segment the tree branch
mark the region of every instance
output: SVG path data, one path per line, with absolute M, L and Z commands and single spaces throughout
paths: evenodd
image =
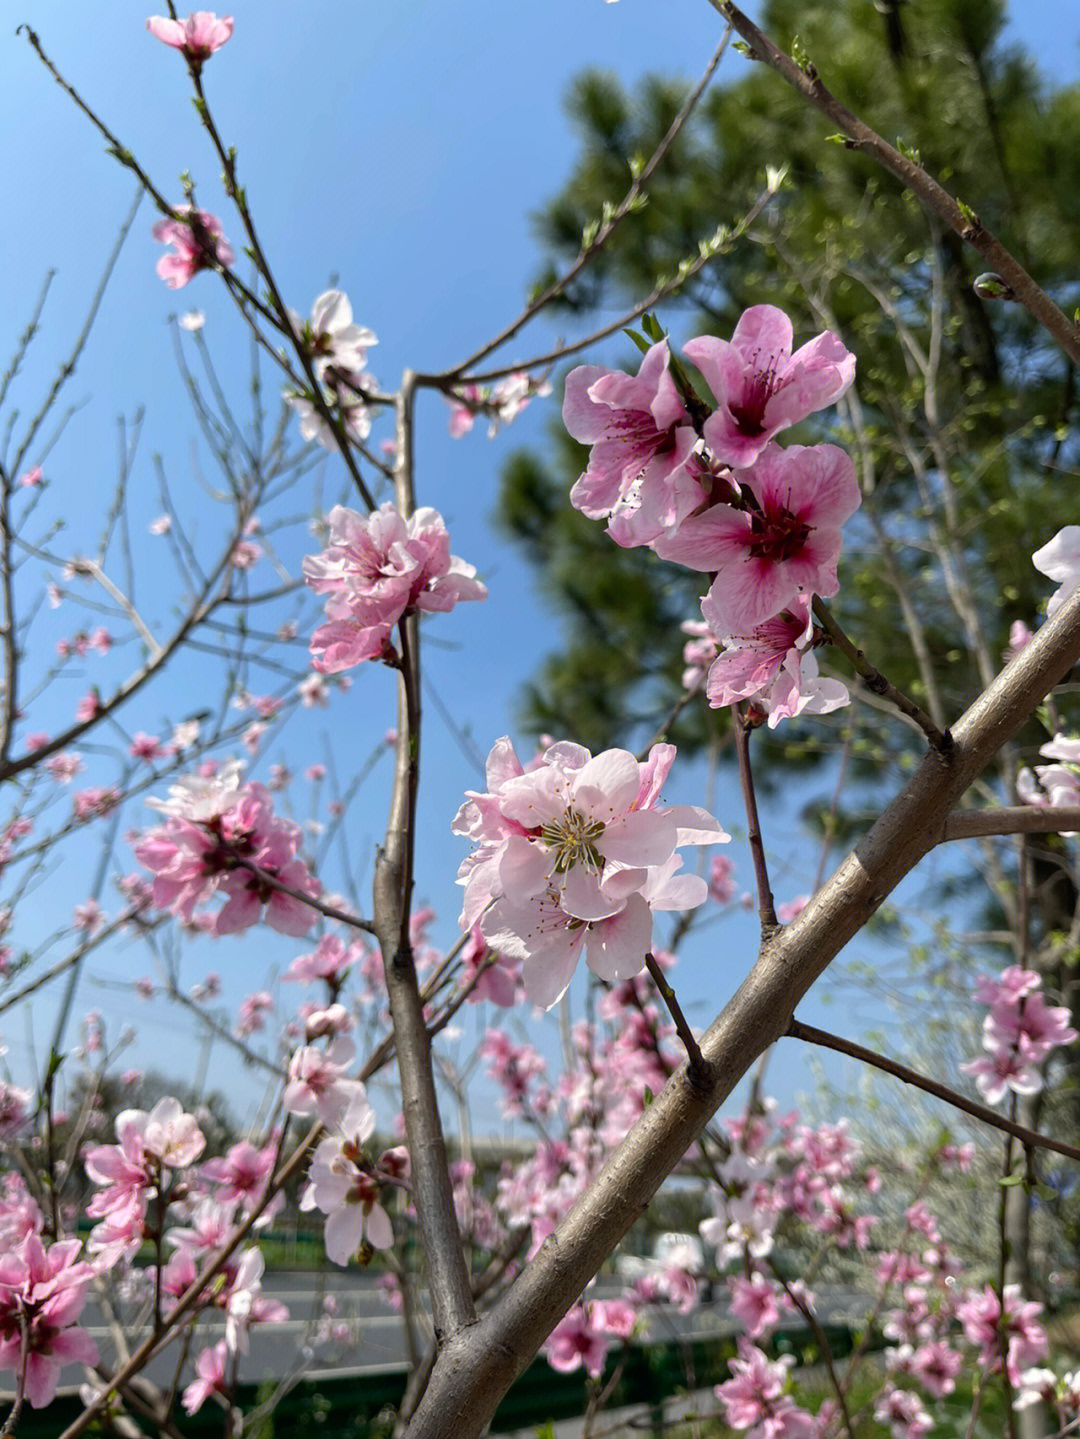
M 707 0 L 710 5 L 739 33 L 756 59 L 769 65 L 794 89 L 848 136 L 849 147 L 867 154 L 900 180 L 918 199 L 978 252 L 1013 292 L 1013 298 L 1024 306 L 1073 360 L 1080 363 L 1080 332 L 1013 256 L 981 223 L 975 212 L 952 197 L 920 164 L 902 154 L 832 95 L 822 83 L 812 63 L 799 64 L 778 47 L 730 0 Z
M 691 1085 L 685 1066 L 675 1074 L 503 1299 L 439 1355 L 428 1390 L 409 1430 L 410 1439 L 476 1439 L 505 1392 L 646 1205 L 756 1058 L 788 1029 L 795 1007 L 820 974 L 934 844 L 961 795 L 1080 655 L 1080 589 L 952 727 L 955 745 L 948 757 L 931 750 L 889 807 L 802 913 L 763 944 L 753 969 L 699 1043 L 703 1055 L 712 1066 L 713 1080 L 704 1091 Z

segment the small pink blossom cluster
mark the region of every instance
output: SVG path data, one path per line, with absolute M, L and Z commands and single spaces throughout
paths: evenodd
M 551 393 L 551 385 L 546 378 L 538 379 L 523 371 L 517 371 L 499 381 L 494 387 L 467 384 L 452 391 L 449 433 L 453 438 L 461 437 L 472 429 L 478 415 L 485 414 L 490 418 L 488 437 L 494 437 L 501 423 L 511 423 L 534 397 L 545 397 Z
M 201 270 L 229 267 L 236 258 L 233 249 L 224 237 L 220 221 L 209 213 L 184 204 L 174 207 L 174 217 L 163 218 L 153 226 L 152 233 L 156 241 L 174 247 L 172 254 L 163 255 L 157 262 L 156 273 L 172 290 L 182 288 Z
M 149 1113 L 141 1110 L 123 1110 L 116 1119 L 117 1144 L 96 1146 L 83 1155 L 85 1169 L 92 1182 L 102 1187 L 89 1202 L 86 1214 L 100 1221 L 91 1232 L 87 1248 L 108 1266 L 133 1255 L 141 1243 L 149 1199 L 168 1186 L 170 1171 L 189 1167 L 200 1157 L 206 1142 L 198 1123 L 174 1098 L 163 1098 Z
M 344 1266 L 359 1253 L 362 1259 L 373 1249 L 388 1249 L 394 1241 L 390 1219 L 380 1200 L 382 1185 L 386 1180 L 402 1180 L 408 1173 L 407 1151 L 400 1149 L 389 1151 L 373 1164 L 367 1157 L 365 1146 L 375 1131 L 375 1116 L 362 1084 L 353 1081 L 351 1097 L 335 1123 L 336 1132 L 321 1141 L 312 1157 L 307 1184 L 299 1203 L 302 1211 L 317 1209 L 327 1216 L 323 1230 L 327 1255 L 334 1263 Z
M 650 347 L 636 377 L 593 366 L 578 367 L 567 379 L 563 417 L 571 436 L 591 446 L 588 468 L 571 490 L 571 502 L 591 518 L 606 518 L 608 532 L 620 546 L 649 545 L 660 557 L 715 576 L 702 606 L 709 632 L 726 652 L 711 663 L 706 694 L 715 708 L 753 697 L 770 712 L 770 724 L 798 713 L 826 713 L 849 701 L 843 685 L 820 677 L 810 647 L 817 642 L 810 618 L 811 597 L 837 594 L 841 527 L 860 504 L 860 494 L 851 459 L 835 445 L 780 447 L 774 437 L 810 414 L 838 401 L 854 380 L 855 361 L 836 335 L 827 331 L 792 354 L 792 325 L 778 308 L 760 304 L 744 312 L 730 341 L 704 336 L 683 347 L 712 389 L 716 405 L 704 423 L 701 441 L 673 373 L 665 340 Z M 695 649 L 691 672 L 706 659 L 704 645 Z
M 217 935 L 241 932 L 262 919 L 274 929 L 290 936 L 306 935 L 318 916 L 307 902 L 276 887 L 274 882 L 315 900 L 322 889 L 298 853 L 303 835 L 298 824 L 274 815 L 272 797 L 261 783 L 240 784 L 239 762 L 233 760 L 211 775 L 184 776 L 170 788 L 169 799 L 147 801 L 167 815 L 165 824 L 144 834 L 133 847 L 138 861 L 154 874 L 152 897 L 156 907 L 170 910 L 188 924 L 195 922 L 195 910 L 222 893 L 227 903 L 202 926 Z
M 329 516 L 329 547 L 318 555 L 305 557 L 302 567 L 307 584 L 326 597 L 327 622 L 314 631 L 311 642 L 314 668 L 322 673 L 335 673 L 362 662 L 391 654 L 390 631 L 406 611 L 448 612 L 460 601 L 486 599 L 487 593 L 474 568 L 449 552 L 449 537 L 441 516 L 431 508 L 421 507 L 406 521 L 389 501 L 365 519 L 354 511 L 335 505 Z
M 1002 1298 L 988 1284 L 983 1291 L 969 1291 L 955 1311 L 969 1342 L 979 1348 L 979 1367 L 987 1373 L 1001 1372 L 1003 1349 L 1005 1354 L 1005 1366 L 1010 1383 L 1017 1387 L 1024 1372 L 1044 1358 L 1049 1350 L 1047 1336 L 1039 1320 L 1043 1305 L 1035 1301 L 1024 1301 L 1018 1285 L 1005 1285 Z
M 1063 1006 L 1048 1006 L 1040 990 L 1041 978 L 1037 972 L 1017 966 L 1005 968 L 998 980 L 981 974 L 977 980 L 976 999 L 990 1008 L 983 1023 L 982 1045 L 987 1054 L 959 1066 L 962 1071 L 974 1077 L 977 1087 L 989 1103 L 998 1103 L 1008 1090 L 1018 1094 L 1034 1094 L 1044 1086 L 1039 1067 L 1055 1049 L 1072 1043 L 1077 1037 L 1077 1031 L 1071 1027 L 1069 1009 Z
M 598 1378 L 603 1371 L 612 1339 L 628 1340 L 633 1332 L 637 1317 L 633 1308 L 622 1299 L 575 1304 L 550 1334 L 543 1347 L 549 1364 L 559 1372 L 574 1372 L 583 1367 L 591 1377 Z
M 161 1293 L 166 1313 L 198 1280 L 199 1265 L 231 1238 L 237 1224 L 262 1206 L 254 1227 L 266 1227 L 283 1202 L 279 1194 L 267 1205 L 263 1201 L 273 1171 L 280 1135 L 273 1135 L 262 1149 L 245 1140 L 232 1145 L 225 1155 L 199 1163 L 206 1141 L 196 1117 L 185 1112 L 177 1100 L 166 1096 L 151 1111 L 127 1110 L 116 1117 L 117 1144 L 89 1146 L 82 1155 L 87 1174 L 97 1188 L 86 1213 L 98 1220 L 87 1243 L 96 1270 L 127 1269 L 148 1231 L 150 1204 L 154 1202 L 154 1225 L 167 1215 L 175 1222 L 163 1232 L 164 1244 L 174 1251 L 158 1274 L 152 1269 L 148 1276 Z M 258 1247 L 250 1247 L 224 1264 L 220 1282 L 201 1295 L 198 1308 L 213 1306 L 225 1313 L 225 1340 L 203 1351 L 195 1361 L 196 1378 L 183 1393 L 184 1407 L 193 1414 L 212 1393 L 225 1393 L 226 1359 L 248 1348 L 247 1330 L 252 1323 L 281 1323 L 289 1317 L 285 1306 L 260 1294 L 264 1260 Z M 0 1204 L 0 1231 L 15 1218 L 15 1206 Z M 39 1213 L 28 1221 L 40 1228 Z
M 692 909 L 705 901 L 709 888 L 699 876 L 682 874 L 678 847 L 723 842 L 730 839 L 713 816 L 695 806 L 659 807 L 659 794 L 676 754 L 673 745 L 655 744 L 643 765 L 625 750 L 613 749 L 594 757 L 586 748 L 569 742 L 555 743 L 526 771 L 508 737 L 494 745 L 487 762 L 488 792 L 469 792 L 451 827 L 477 845 L 460 867 L 458 877 L 466 892 L 460 923 L 466 930 L 477 924 L 491 948 L 521 962 L 526 997 L 549 1009 L 566 989 L 584 946 L 589 967 L 603 979 L 616 982 L 638 973 L 652 944 L 653 911 Z
M 367 350 L 379 342 L 373 331 L 354 323 L 351 303 L 343 292 L 331 289 L 316 298 L 309 321 L 290 310 L 289 315 L 294 332 L 309 359 L 326 406 L 340 418 L 347 434 L 358 443 L 366 439 L 371 430 L 371 410 L 364 397 L 379 386 L 366 369 Z M 334 448 L 337 442 L 312 394 L 286 391 L 286 401 L 299 417 L 301 434 L 306 441 L 316 440 L 326 448 Z
M 1040 754 L 1056 763 L 1036 766 L 1034 771 L 1024 767 L 1017 776 L 1016 787 L 1020 802 L 1036 807 L 1080 807 L 1080 738 L 1057 733 L 1052 740 L 1040 748 Z
M 61 1369 L 67 1363 L 97 1364 L 99 1354 L 94 1340 L 77 1322 L 85 1306 L 95 1267 L 77 1258 L 83 1246 L 79 1239 L 60 1240 L 47 1247 L 33 1228 L 0 1257 L 0 1369 L 20 1374 L 25 1346 L 25 1396 L 33 1408 L 45 1408 L 55 1396 Z
M 752 1439 L 811 1439 L 818 1431 L 814 1416 L 798 1407 L 786 1391 L 789 1386 L 788 1371 L 794 1363 L 794 1356 L 785 1355 L 773 1362 L 745 1337 L 739 1336 L 737 1357 L 730 1362 L 731 1378 L 715 1387 L 715 1394 L 724 1407 L 726 1423 L 738 1431 L 750 1431 Z

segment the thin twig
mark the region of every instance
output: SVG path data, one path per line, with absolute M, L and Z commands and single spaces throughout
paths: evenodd
M 763 940 L 767 940 L 778 928 L 773 896 L 770 885 L 755 794 L 749 748 L 749 727 L 741 708 L 736 704 L 732 709 L 732 720 L 744 806 L 747 819 L 748 837 L 755 874 L 758 897 L 758 909 Z
M 689 95 L 651 156 L 634 178 L 625 196 L 609 217 L 600 225 L 592 239 L 584 245 L 567 271 L 536 296 L 511 323 L 466 360 L 443 374 L 442 379 L 454 379 L 473 368 L 509 340 L 544 308 L 561 295 L 604 246 L 627 215 L 640 207 L 650 180 L 692 114 L 714 74 L 729 44 L 731 32 L 730 25 L 726 30 L 703 75 Z
M 1015 300 L 1023 304 L 1074 361 L 1080 363 L 1080 332 L 996 237 L 984 227 L 972 209 L 950 196 L 920 164 L 899 152 L 827 90 L 812 63 L 799 64 L 778 47 L 730 0 L 707 0 L 710 4 L 747 42 L 754 58 L 767 64 L 846 135 L 850 147 L 870 156 L 895 176 L 929 210 L 937 215 L 988 262 L 991 268 L 1014 293 Z
M 821 599 L 815 595 L 813 602 L 813 614 L 826 630 L 832 643 L 848 658 L 871 692 L 888 699 L 908 718 L 924 732 L 933 748 L 945 755 L 951 750 L 953 742 L 948 729 L 942 731 L 928 715 L 906 695 L 889 682 L 866 658 L 864 652 L 854 645 Z
M 707 1083 L 711 1075 L 711 1067 L 702 1055 L 700 1047 L 683 1012 L 673 989 L 653 954 L 649 952 L 645 957 L 645 964 L 671 1016 L 688 1056 L 688 1071 L 691 1081 Z
M 1021 1140 L 1026 1145 L 1049 1150 L 1075 1160 L 1080 1160 L 1080 1147 L 1039 1133 L 1015 1122 L 904 1065 L 854 1042 L 792 1019 L 786 1032 L 788 1036 L 844 1054 L 885 1072 L 933 1096 L 990 1126 Z

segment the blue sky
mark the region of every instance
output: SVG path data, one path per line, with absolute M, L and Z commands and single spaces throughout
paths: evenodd
M 335 277 L 380 341 L 370 367 L 390 389 L 405 366 L 434 370 L 465 356 L 515 314 L 541 262 L 529 217 L 557 190 L 574 157 L 574 138 L 561 106 L 570 78 L 584 66 L 606 67 L 631 82 L 649 71 L 696 77 L 720 37 L 718 18 L 704 0 L 550 0 L 544 7 L 498 0 L 292 5 L 263 0 L 237 6 L 235 38 L 205 69 L 206 88 L 221 130 L 239 151 L 239 166 L 281 289 L 300 312 Z M 133 532 L 140 536 L 159 508 L 151 456 L 162 453 L 189 518 L 209 528 L 202 492 L 187 484 L 195 428 L 173 361 L 168 315 L 197 305 L 206 315 L 206 336 L 229 394 L 241 408 L 247 382 L 247 339 L 221 288 L 205 275 L 174 297 L 157 279 L 148 205 L 137 220 L 68 398 L 82 406 L 49 459 L 48 512 L 64 518 L 66 553 L 91 543 L 115 476 L 116 416 L 148 410 L 132 483 Z M 0 76 L 12 122 L 0 137 L 9 220 L 0 230 L 0 298 L 5 356 L 48 267 L 57 269 L 39 340 L 18 383 L 15 401 L 29 411 L 73 333 L 133 191 L 130 175 L 104 156 L 101 139 L 42 70 L 26 43 L 9 32 L 0 44 Z M 426 647 L 431 684 L 481 750 L 514 728 L 518 689 L 558 637 L 531 575 L 490 526 L 500 463 L 514 445 L 544 446 L 552 402 L 535 404 L 493 443 L 480 427 L 462 441 L 449 440 L 443 401 L 428 395 L 418 415 L 419 498 L 445 515 L 455 551 L 478 566 L 492 590 L 487 605 L 460 607 L 436 632 L 458 648 Z M 213 157 L 192 111 L 184 65 L 145 33 L 143 5 L 111 0 L 107 14 L 63 0 L 21 0 L 11 19 L 31 24 L 56 62 L 169 193 L 181 198 L 176 176 L 190 169 L 204 207 L 225 215 Z M 429 705 L 418 892 L 441 916 L 436 938 L 451 940 L 459 895 L 452 881 L 464 847 L 448 830 L 462 792 L 478 777 Z M 391 720 L 391 676 L 372 667 L 328 716 L 300 717 L 292 739 L 319 750 L 330 739 L 344 769 L 364 759 Z M 693 1019 L 709 1019 L 741 978 L 754 953 L 754 924 L 739 914 L 688 951 L 682 994 Z M 1015 6 L 1013 31 L 1060 81 L 1077 78 L 1080 16 L 1072 3 Z M 203 946 L 184 963 L 188 980 L 219 969 L 231 1004 L 304 947 L 249 939 L 246 946 Z M 163 1038 L 190 1045 L 189 1021 L 145 1007 L 124 989 L 95 994 L 88 982 L 80 998 L 143 1026 L 135 1063 L 158 1060 Z M 779 899 L 808 888 L 818 860 L 794 819 L 798 795 L 769 829 Z M 68 873 L 26 899 L 18 921 L 35 934 L 84 896 L 83 880 Z M 202 682 L 198 666 L 180 669 L 155 696 L 153 716 L 183 713 Z M 386 796 L 376 775 L 350 835 L 354 853 L 373 847 L 381 828 Z M 769 1077 L 785 1098 L 808 1081 L 803 1057 L 789 1044 L 775 1058 Z M 147 971 L 146 957 L 128 945 L 95 962 L 90 972 L 128 980 Z M 84 687 L 79 676 L 33 714 L 34 728 L 58 728 Z M 543 323 L 507 347 L 507 362 L 543 350 L 557 334 Z M 0 1019 L 14 1071 L 27 1057 L 24 1017 Z M 172 592 L 153 593 L 155 550 L 136 555 L 148 574 L 147 602 L 166 616 Z M 724 780 L 715 807 L 729 829 L 740 825 L 735 788 Z M 211 1077 L 241 1093 L 247 1081 L 216 1051 Z M 669 800 L 697 798 L 699 775 L 668 786 Z M 558 1040 L 554 1016 L 535 1024 L 522 1016 L 551 1049 Z M 30 1010 L 38 1045 L 49 1021 L 49 999 Z M 835 1014 L 812 999 L 805 1017 L 840 1026 Z M 745 61 L 729 52 L 718 82 L 737 76 Z M 750 868 L 742 847 L 734 856 L 747 884 Z M 134 714 L 130 728 L 152 728 L 152 721 Z M 226 234 L 238 241 L 238 222 L 225 218 Z

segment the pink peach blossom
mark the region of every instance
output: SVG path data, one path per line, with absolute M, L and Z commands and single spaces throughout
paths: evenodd
M 792 323 L 785 313 L 772 305 L 755 305 L 743 313 L 729 342 L 708 335 L 688 342 L 683 351 L 702 372 L 717 400 L 717 411 L 705 422 L 705 442 L 715 457 L 738 470 L 753 464 L 775 434 L 836 401 L 844 394 L 854 379 L 855 358 L 831 330 L 823 333 L 792 354 Z
M 729 504 L 717 504 L 685 520 L 674 534 L 656 540 L 654 547 L 662 558 L 717 575 L 709 592 L 712 631 L 721 635 L 747 635 L 786 608 L 800 595 L 833 596 L 839 588 L 836 571 L 842 540 L 840 527 L 860 505 L 861 497 L 852 462 L 845 452 L 832 444 L 812 447 L 771 445 L 763 449 L 751 468 L 739 473 L 740 482 L 754 497 L 738 509 Z
M 214 12 L 195 12 L 182 21 L 160 16 L 149 17 L 146 22 L 147 30 L 162 42 L 181 51 L 192 64 L 198 67 L 229 40 L 233 32 L 234 20 L 232 16 L 218 18 Z
M 177 218 L 165 217 L 153 226 L 152 234 L 155 241 L 174 246 L 174 253 L 162 256 L 156 266 L 157 273 L 172 290 L 183 287 L 202 269 L 231 266 L 235 258 L 234 250 L 223 235 L 221 224 L 217 218 L 205 211 L 194 211 L 189 204 L 174 207 Z

